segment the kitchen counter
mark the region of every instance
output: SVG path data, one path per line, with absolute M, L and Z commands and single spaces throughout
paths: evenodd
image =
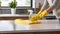
M 9 14 L 0 14 L 0 17 L 28 17 L 30 15 L 26 14 L 17 14 L 13 15 Z M 49 14 L 46 16 L 55 16 L 53 14 Z M 35 15 L 37 14 L 32 14 Z
M 13 25 L 14 21 L 12 20 L 0 20 L 0 33 L 12 33 L 25 32 L 42 32 L 55 31 L 60 31 L 60 24 L 58 24 L 58 20 L 41 20 L 42 24 L 37 24 L 27 25 L 15 24 L 15 29 L 14 31 L 14 26 Z

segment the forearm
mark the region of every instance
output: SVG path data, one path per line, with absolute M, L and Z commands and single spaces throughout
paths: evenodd
M 44 2 L 41 8 L 41 10 L 45 10 L 48 6 L 48 4 L 47 0 L 44 0 Z
M 54 0 L 53 4 L 45 10 L 49 11 L 47 12 L 50 12 L 55 9 L 58 3 L 58 0 Z
M 50 8 L 50 11 L 56 8 L 57 5 L 59 0 L 54 0 L 53 3 L 48 9 Z
M 39 18 L 42 18 L 46 16 L 46 14 L 47 16 L 49 12 L 50 13 L 55 7 L 56 9 L 57 1 L 58 0 L 55 0 L 52 6 L 49 7 L 45 10 L 47 11 L 44 11 L 41 13 L 42 12 L 38 13 Z
M 41 12 L 47 8 L 48 8 L 48 4 L 47 0 L 44 0 L 43 6 L 42 6 L 40 10 L 37 14 L 40 14 Z
M 46 9 L 49 14 L 52 10 L 51 7 L 50 7 Z

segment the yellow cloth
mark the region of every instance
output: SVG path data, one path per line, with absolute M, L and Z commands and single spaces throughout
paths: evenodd
M 16 19 L 14 22 L 16 23 L 14 24 L 25 24 L 26 25 L 30 23 L 28 22 L 27 22 L 24 20 L 20 19 Z
M 42 11 L 41 13 L 39 12 L 36 16 L 32 16 L 30 19 L 31 21 L 35 21 L 40 19 L 46 16 L 47 14 L 48 16 L 48 14 L 47 10 Z
M 20 19 L 16 19 L 15 22 L 15 24 L 22 24 L 26 25 L 33 24 L 40 24 L 42 22 L 38 21 L 35 21 L 31 22 L 33 21 L 28 21 Z

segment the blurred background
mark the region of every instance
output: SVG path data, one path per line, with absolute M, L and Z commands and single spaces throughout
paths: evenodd
M 16 0 L 17 2 L 16 13 L 14 14 L 23 15 L 28 15 L 30 14 L 26 11 L 29 10 L 33 10 L 35 12 L 33 14 L 39 13 L 38 12 L 42 6 L 44 1 L 45 0 Z M 5 14 L 3 15 L 8 14 L 6 15 L 11 14 L 11 8 L 9 7 L 9 3 L 13 0 L 0 0 L 1 2 L 0 12 L 1 16 L 3 14 Z M 51 13 L 53 12 L 49 13 L 45 18 L 42 19 L 56 19 L 54 15 Z

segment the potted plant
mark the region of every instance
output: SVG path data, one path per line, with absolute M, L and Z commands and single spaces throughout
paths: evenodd
M 9 7 L 11 8 L 11 12 L 13 16 L 16 12 L 17 3 L 16 0 L 13 0 L 13 2 L 12 0 L 10 4 L 9 2 Z

